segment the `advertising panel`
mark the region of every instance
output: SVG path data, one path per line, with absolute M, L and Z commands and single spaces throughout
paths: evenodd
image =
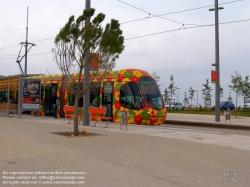
M 21 79 L 21 110 L 39 110 L 40 108 L 41 89 L 41 81 L 38 79 Z
M 215 70 L 211 70 L 211 82 L 213 83 L 217 83 L 218 81 L 218 72 Z

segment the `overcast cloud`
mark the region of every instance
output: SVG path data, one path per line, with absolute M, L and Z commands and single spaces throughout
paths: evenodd
M 213 0 L 191 0 L 187 1 L 183 0 L 159 0 L 155 1 L 135 0 L 123 0 L 126 4 L 116 0 L 91 0 L 91 7 L 96 8 L 96 13 L 103 12 L 106 16 L 105 23 L 109 22 L 111 18 L 117 19 L 121 24 L 125 39 L 125 49 L 116 63 L 116 69 L 129 68 L 134 68 L 143 69 L 151 73 L 156 72 L 160 77 L 161 90 L 163 91 L 170 83 L 169 76 L 174 75 L 175 86 L 180 87 L 179 96 L 180 103 L 184 97 L 184 92 L 188 92 L 190 87 L 198 91 L 199 103 L 203 105 L 202 95 L 201 91 L 206 78 L 210 78 L 210 72 L 215 68 L 210 65 L 215 62 L 215 39 L 214 26 L 210 26 L 190 29 L 187 28 L 199 25 L 206 25 L 214 23 L 214 12 L 208 11 L 209 7 L 195 10 L 161 16 L 174 21 L 170 21 L 159 17 L 149 18 L 148 11 L 152 15 L 161 15 L 215 4 Z M 1 0 L 0 17 L 0 62 L 1 66 L 0 71 L 0 75 L 11 75 L 20 73 L 16 60 L 20 47 L 19 43 L 25 41 L 26 35 L 27 6 L 29 8 L 29 25 L 28 41 L 37 44 L 28 54 L 28 73 L 32 73 L 55 74 L 60 72 L 52 56 L 51 50 L 54 46 L 53 39 L 66 22 L 71 15 L 79 16 L 85 7 L 85 0 L 45 0 L 41 1 L 37 0 Z M 231 80 L 231 76 L 236 71 L 243 76 L 249 75 L 250 65 L 250 44 L 249 40 L 250 36 L 250 21 L 227 24 L 221 24 L 219 29 L 220 33 L 220 61 L 221 85 L 224 90 L 224 94 L 221 100 L 226 100 L 229 95 L 230 90 L 228 86 Z M 221 23 L 244 20 L 250 19 L 250 1 L 246 0 L 234 2 L 231 0 L 219 0 L 219 3 L 228 3 L 221 5 L 225 9 L 219 11 L 219 22 Z M 127 23 L 123 23 L 129 21 L 141 18 L 148 18 L 144 20 Z M 135 37 L 147 35 L 152 34 L 155 35 L 133 39 L 129 39 Z M 172 32 L 167 32 L 159 34 L 153 34 L 169 30 L 177 30 Z M 234 104 L 235 102 L 235 93 L 231 92 Z M 213 90 L 215 84 L 209 83 Z M 214 90 L 213 95 L 212 105 L 214 105 Z M 137 9 L 127 5 L 128 4 L 137 7 Z M 241 97 L 239 103 L 244 102 Z M 21 66 L 24 68 L 24 59 Z M 196 100 L 192 102 L 196 105 Z M 196 92 L 194 98 L 197 98 Z M 186 28 L 178 30 L 180 28 Z

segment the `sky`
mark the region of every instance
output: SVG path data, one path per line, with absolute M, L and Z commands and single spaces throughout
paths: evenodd
M 175 86 L 180 88 L 174 97 L 177 102 L 179 93 L 179 101 L 183 103 L 184 93 L 188 95 L 190 87 L 199 92 L 195 92 L 193 104 L 197 106 L 197 95 L 199 104 L 204 105 L 203 95 L 201 90 L 204 88 L 203 84 L 209 79 L 209 85 L 212 89 L 212 106 L 215 105 L 215 84 L 211 83 L 211 70 L 216 69 L 212 65 L 215 61 L 215 28 L 213 24 L 215 23 L 215 16 L 214 11 L 209 11 L 214 5 L 214 0 L 159 0 L 155 1 L 135 0 L 91 0 L 91 7 L 96 9 L 96 14 L 101 12 L 107 15 L 102 25 L 105 26 L 111 19 L 115 19 L 119 20 L 125 41 L 125 49 L 116 62 L 115 70 L 126 68 L 135 68 L 145 70 L 152 74 L 154 71 L 160 78 L 161 92 L 170 85 L 170 76 L 173 75 Z M 28 54 L 28 58 L 27 62 L 28 66 L 27 71 L 30 74 L 56 74 L 61 73 L 55 62 L 51 51 L 54 47 L 54 38 L 67 21 L 71 15 L 78 17 L 85 8 L 85 0 L 21 0 L 1 0 L 0 5 L 0 75 L 13 75 L 20 74 L 20 70 L 16 60 L 21 48 L 20 42 L 25 42 L 26 38 L 27 12 L 27 7 L 29 7 L 28 16 L 28 42 L 36 44 Z M 236 104 L 236 94 L 228 88 L 231 83 L 231 75 L 235 75 L 235 71 L 244 77 L 250 74 L 250 0 L 219 0 L 219 6 L 225 9 L 219 11 L 220 81 L 224 93 L 220 100 L 227 100 L 230 93 L 234 103 Z M 241 96 L 238 100 L 238 105 L 242 105 L 243 99 Z M 24 70 L 24 58 L 20 64 Z M 24 54 L 23 48 L 20 55 Z

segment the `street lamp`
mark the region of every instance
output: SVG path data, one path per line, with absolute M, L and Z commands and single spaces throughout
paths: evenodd
M 197 109 L 198 107 L 198 90 L 196 90 L 197 94 Z
M 182 89 L 179 87 L 175 87 L 176 90 L 177 88 L 177 96 L 178 94 L 177 100 L 179 104 L 179 89 Z
M 217 82 L 215 86 L 215 122 L 220 122 L 220 75 L 219 50 L 219 17 L 218 10 L 220 10 L 224 8 L 222 7 L 218 7 L 218 0 L 215 0 L 214 3 L 215 4 L 214 8 L 209 9 L 209 11 L 214 11 L 215 13 L 215 63 L 211 65 L 216 67 L 215 68 L 217 72 Z

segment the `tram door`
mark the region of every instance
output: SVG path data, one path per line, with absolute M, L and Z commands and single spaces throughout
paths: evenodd
M 53 109 L 51 101 L 51 97 L 54 96 L 55 93 L 57 93 L 57 84 L 47 84 L 43 86 L 42 87 L 42 93 L 44 93 L 43 89 L 45 89 L 45 95 L 43 97 L 45 102 L 44 104 L 45 116 L 53 116 Z
M 102 105 L 106 107 L 107 111 L 106 116 L 108 117 L 112 117 L 112 110 L 113 94 L 113 84 L 115 83 L 111 82 L 106 82 L 102 85 L 104 86 L 103 90 L 102 101 Z

